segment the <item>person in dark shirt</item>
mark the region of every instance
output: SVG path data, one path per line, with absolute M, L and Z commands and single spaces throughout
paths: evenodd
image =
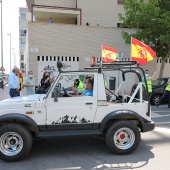
M 41 87 L 44 87 L 44 93 L 46 93 L 50 87 L 51 85 L 50 79 L 49 72 L 44 72 L 43 77 L 41 80 Z

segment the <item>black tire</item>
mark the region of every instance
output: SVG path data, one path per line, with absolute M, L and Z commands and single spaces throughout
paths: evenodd
M 112 123 L 107 129 L 105 137 L 105 140 L 108 147 L 113 153 L 121 155 L 126 154 L 128 154 L 134 151 L 138 146 L 140 142 L 141 137 L 140 134 L 138 127 L 135 124 L 128 120 L 120 120 Z
M 7 124 L 6 124 L 0 127 L 0 159 L 1 159 L 8 162 L 18 161 L 22 159 L 30 152 L 32 145 L 33 139 L 32 141 L 32 136 L 29 130 L 23 126 L 19 124 L 11 123 Z
M 153 94 L 151 97 L 150 101 L 151 105 L 156 105 L 160 98 L 161 98 L 161 94 L 156 93 L 157 94 Z

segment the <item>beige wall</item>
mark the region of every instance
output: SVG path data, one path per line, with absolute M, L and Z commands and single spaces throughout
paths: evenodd
M 78 8 L 82 9 L 82 25 L 86 25 L 87 21 L 90 25 L 91 26 L 96 26 L 98 25 L 104 27 L 117 27 L 117 23 L 121 23 L 120 22 L 117 16 L 118 16 L 118 13 L 123 13 L 123 5 L 117 3 L 117 0 L 77 0 L 77 8 Z M 76 8 L 76 0 L 34 0 L 35 5 L 36 4 L 43 5 L 55 6 L 64 7 Z M 78 26 L 80 21 L 79 18 L 81 16 L 78 16 Z
M 29 23 L 28 28 L 29 58 L 29 69 L 33 70 L 35 74 L 35 77 L 40 77 L 40 70 L 38 70 L 38 64 L 40 64 L 40 61 L 37 61 L 37 56 L 48 56 L 48 59 L 51 55 L 53 59 L 53 56 L 60 57 L 60 60 L 63 55 L 64 63 L 69 65 L 74 66 L 73 57 L 75 57 L 76 69 L 82 69 L 85 67 L 90 65 L 91 61 L 91 57 L 92 51 L 95 58 L 101 58 L 101 44 L 109 46 L 116 48 L 120 52 L 125 52 L 125 57 L 130 59 L 130 45 L 125 45 L 124 41 L 122 38 L 121 33 L 122 29 L 116 28 L 93 27 L 83 26 L 66 25 L 54 24 L 45 24 L 37 23 L 31 22 L 33 23 Z M 45 59 L 45 61 L 41 62 L 41 66 L 44 63 L 43 67 L 48 65 L 56 67 L 56 61 L 50 61 Z M 147 65 L 152 73 L 155 70 L 156 64 L 155 62 L 151 62 Z M 71 61 L 65 61 L 65 57 L 71 57 Z M 30 51 L 31 47 L 37 50 Z M 78 66 L 77 63 L 77 57 L 79 57 Z
M 122 29 L 117 29 L 117 23 L 121 22 L 118 19 L 118 13 L 123 13 L 123 4 L 117 4 L 117 0 L 77 0 L 77 7 L 82 9 L 82 26 L 55 24 L 61 22 L 56 20 L 53 24 L 48 24 L 47 20 L 38 19 L 33 23 L 29 23 L 28 33 L 29 33 L 28 39 L 29 48 L 28 52 L 29 60 L 29 67 L 34 70 L 35 76 L 40 78 L 41 74 L 40 70 L 47 65 L 56 65 L 56 61 L 37 61 L 37 56 L 50 56 L 63 57 L 66 64 L 71 65 L 75 65 L 75 69 L 81 69 L 90 64 L 90 59 L 92 51 L 94 55 L 98 60 L 101 56 L 101 44 L 111 46 L 115 48 L 120 52 L 125 52 L 125 57 L 130 58 L 130 46 L 125 44 L 121 34 Z M 74 8 L 76 8 L 76 0 L 31 0 L 27 0 L 28 6 L 32 3 L 41 5 L 60 6 Z M 160 64 L 157 65 L 156 59 L 150 62 L 145 66 L 141 66 L 145 69 L 149 69 L 151 74 L 157 69 L 159 72 Z M 79 61 L 75 63 L 71 61 L 65 61 L 66 57 L 70 57 L 80 57 Z M 166 64 L 165 69 L 164 76 L 168 76 L 170 71 L 169 64 Z M 61 23 L 74 23 L 71 21 L 66 21 L 62 20 Z M 37 49 L 33 52 L 30 52 L 30 48 Z M 87 22 L 91 25 L 89 26 L 85 26 Z M 80 20 L 78 15 L 78 25 Z M 96 25 L 99 21 L 99 26 Z M 127 30 L 130 32 L 131 30 Z
M 170 77 L 170 55 L 168 59 L 167 60 L 167 61 L 165 65 L 163 77 Z M 158 63 L 157 61 L 157 65 L 158 75 L 160 70 L 161 64 L 161 59 L 157 59 Z
M 117 27 L 117 23 L 119 23 L 118 19 L 117 17 L 119 12 L 123 12 L 123 5 L 119 4 L 117 4 L 117 0 L 78 0 L 78 8 L 81 8 L 82 10 L 82 25 L 86 25 L 87 21 L 90 25 L 91 26 L 97 26 L 97 22 L 99 22 L 99 25 L 105 27 Z
M 66 7 L 75 8 L 76 8 L 76 0 L 34 0 L 34 3 L 40 5 L 56 6 Z

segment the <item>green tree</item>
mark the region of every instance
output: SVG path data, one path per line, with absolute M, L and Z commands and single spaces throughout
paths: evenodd
M 119 14 L 118 16 L 120 21 L 122 21 L 121 27 L 130 28 L 130 29 L 134 29 L 134 33 L 129 33 L 124 31 L 123 30 L 122 35 L 125 41 L 125 43 L 130 44 L 130 40 L 132 36 L 142 41 L 150 46 L 156 51 L 156 55 L 158 58 L 162 56 L 162 60 L 159 77 L 162 77 L 165 65 L 167 59 L 170 55 L 170 0 L 125 0 L 124 3 L 124 14 Z

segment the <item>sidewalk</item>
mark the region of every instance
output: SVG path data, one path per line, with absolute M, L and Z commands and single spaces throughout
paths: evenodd
M 0 88 L 0 101 L 4 99 L 10 98 L 9 93 L 9 91 L 8 86 L 5 86 L 4 89 Z

